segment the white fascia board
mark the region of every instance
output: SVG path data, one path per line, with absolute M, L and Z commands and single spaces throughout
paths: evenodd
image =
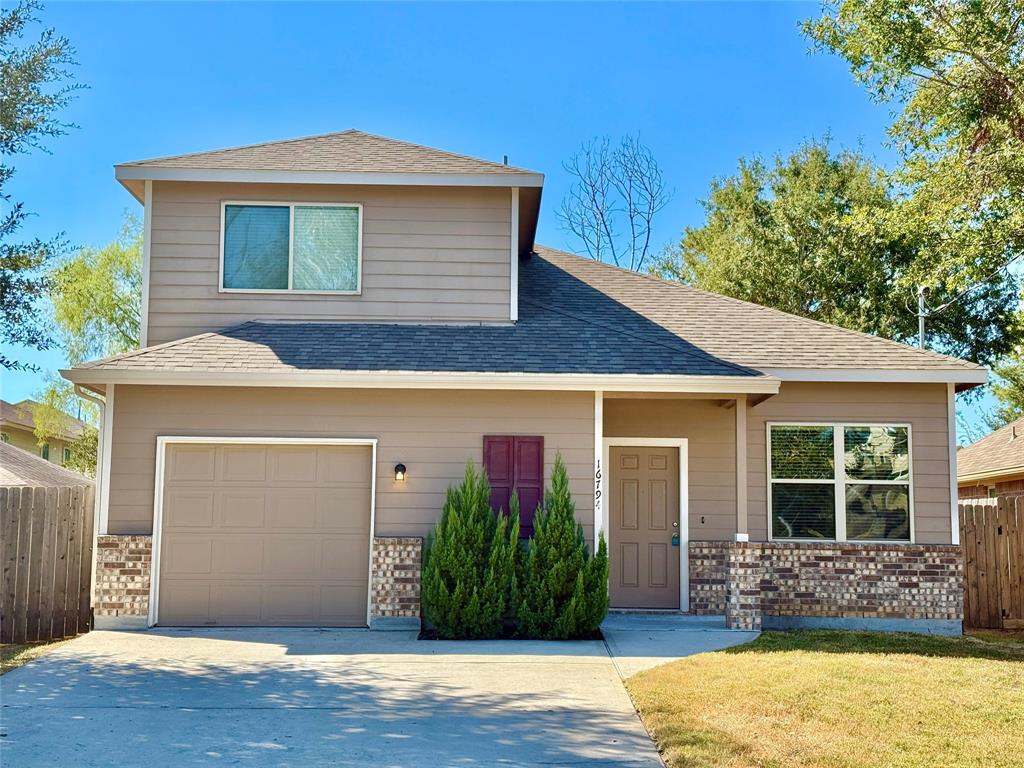
M 62 369 L 62 377 L 79 384 L 104 383 L 149 385 L 297 387 L 406 389 L 410 388 L 445 389 L 564 390 L 568 391 L 645 392 L 728 394 L 776 394 L 781 382 L 772 377 L 659 375 L 621 374 L 616 375 L 399 371 L 267 372 L 214 372 L 111 369 Z
M 1011 476 L 1024 474 L 1024 464 L 1006 467 L 980 472 L 962 474 L 957 475 L 957 483 L 966 483 L 977 482 L 1001 478 L 1007 476 Z
M 823 382 L 941 383 L 964 384 L 986 384 L 988 379 L 988 369 L 947 369 L 943 370 L 925 369 L 843 369 L 782 368 L 762 367 L 757 369 L 782 381 Z
M 413 186 L 527 187 L 543 187 L 544 175 L 537 173 L 485 173 L 463 174 L 394 172 L 354 172 L 275 170 L 202 169 L 122 165 L 115 167 L 115 176 L 120 182 L 145 180 L 204 182 L 265 183 Z

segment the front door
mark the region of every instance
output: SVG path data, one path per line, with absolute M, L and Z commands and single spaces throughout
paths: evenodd
M 679 609 L 680 548 L 679 533 L 679 450 L 675 447 L 612 447 L 608 453 L 611 472 L 609 486 L 609 510 L 610 594 L 612 608 Z

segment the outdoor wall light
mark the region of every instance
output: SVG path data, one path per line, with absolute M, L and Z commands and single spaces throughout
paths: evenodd
M 395 480 L 399 482 L 404 482 L 406 478 L 406 474 L 407 470 L 405 465 L 401 463 L 396 464 L 394 469 L 395 475 Z

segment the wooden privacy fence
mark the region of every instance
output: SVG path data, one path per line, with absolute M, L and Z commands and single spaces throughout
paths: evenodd
M 961 539 L 964 558 L 964 622 L 969 627 L 1006 629 L 1024 629 L 1024 496 L 1003 496 L 994 500 L 965 500 L 959 504 Z
M 3 568 L 0 589 L 0 643 L 27 642 L 64 638 L 88 631 L 91 626 L 91 579 L 92 575 L 94 490 L 92 486 L 52 487 L 0 487 L 0 562 Z

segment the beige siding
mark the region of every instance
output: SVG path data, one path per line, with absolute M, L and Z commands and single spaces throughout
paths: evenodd
M 829 421 L 909 423 L 912 428 L 915 534 L 917 543 L 950 543 L 951 530 L 946 387 L 942 384 L 921 385 L 784 383 L 779 393 L 748 410 L 748 526 L 751 540 L 766 540 L 768 528 L 766 446 L 766 423 L 770 421 L 797 422 Z M 685 437 L 689 439 L 690 540 L 730 540 L 735 532 L 735 412 L 719 406 L 719 401 L 605 399 L 605 437 Z
M 160 435 L 340 437 L 373 437 L 378 438 L 376 535 L 425 535 L 439 516 L 447 487 L 461 478 L 467 460 L 481 463 L 483 434 L 543 435 L 545 439 L 545 468 L 549 477 L 556 451 L 560 451 L 569 469 L 579 520 L 592 536 L 593 396 L 589 393 L 562 393 L 253 388 L 116 387 L 108 526 L 110 534 L 150 533 L 152 529 L 156 437 Z M 408 466 L 408 481 L 395 483 L 392 468 L 399 462 Z
M 627 437 L 688 438 L 689 531 L 691 540 L 720 540 L 733 538 L 735 531 L 735 439 L 734 412 L 719 406 L 718 402 L 709 400 L 621 399 L 606 398 L 604 404 L 604 437 Z
M 156 344 L 254 319 L 479 322 L 508 322 L 510 317 L 510 190 L 495 188 L 364 187 L 360 186 L 233 184 L 154 182 L 153 191 L 148 345 Z M 219 293 L 220 216 L 222 200 L 355 202 L 364 204 L 362 293 L 354 296 Z
M 778 395 L 752 408 L 748 415 L 749 532 L 752 540 L 766 540 L 768 527 L 767 492 L 766 421 L 812 422 L 816 421 L 910 423 L 912 435 L 911 451 L 913 463 L 915 539 L 918 543 L 950 544 L 951 528 L 947 392 L 945 384 L 835 384 L 785 383 Z

